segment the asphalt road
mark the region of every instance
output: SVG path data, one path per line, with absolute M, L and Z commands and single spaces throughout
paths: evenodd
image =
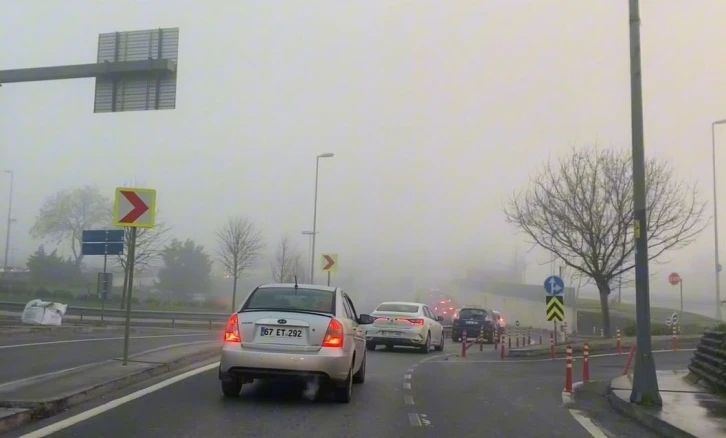
M 458 358 L 459 345 L 448 345 L 445 352 L 426 355 L 411 351 L 384 351 L 368 352 L 368 370 L 366 383 L 355 386 L 353 401 L 349 404 L 308 401 L 303 394 L 305 387 L 275 383 L 257 383 L 246 385 L 238 399 L 225 399 L 221 394 L 214 361 L 209 363 L 207 370 L 162 387 L 169 375 L 117 393 L 9 434 L 7 438 L 48 436 L 56 438 L 146 437 L 213 438 L 235 436 L 258 437 L 343 436 L 351 438 L 473 436 L 532 438 L 549 437 L 585 438 L 594 436 L 651 438 L 651 434 L 629 421 L 612 413 L 604 406 L 591 405 L 592 413 L 583 408 L 603 435 L 590 434 L 562 403 L 565 363 L 559 360 L 537 359 L 500 361 L 494 351 L 472 354 L 466 359 Z M 592 378 L 610 379 L 620 374 L 627 356 L 612 356 L 592 358 Z M 692 352 L 657 354 L 658 369 L 685 368 Z M 579 381 L 580 361 L 575 366 L 575 381 Z M 150 392 L 142 396 L 137 391 L 150 387 Z M 124 403 L 118 404 L 119 397 L 127 397 Z M 44 432 L 25 436 L 33 431 Z
M 121 357 L 123 349 L 123 331 L 110 331 L 94 333 L 18 334 L 13 336 L 0 338 L 0 385 L 22 379 Z M 179 343 L 219 338 L 218 332 L 158 331 L 149 330 L 135 333 L 130 337 L 129 350 L 130 354 Z

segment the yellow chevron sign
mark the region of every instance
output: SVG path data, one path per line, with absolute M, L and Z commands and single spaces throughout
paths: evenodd
M 564 296 L 546 296 L 546 309 L 547 321 L 564 321 Z

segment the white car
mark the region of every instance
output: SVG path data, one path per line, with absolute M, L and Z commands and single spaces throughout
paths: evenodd
M 385 345 L 389 350 L 395 346 L 402 346 L 417 347 L 424 353 L 428 353 L 432 348 L 438 351 L 443 351 L 445 339 L 443 327 L 440 323 L 444 317 L 434 315 L 427 305 L 413 302 L 383 302 L 370 314 L 374 322 L 366 327 L 366 345 L 368 350 L 375 350 L 377 345 Z

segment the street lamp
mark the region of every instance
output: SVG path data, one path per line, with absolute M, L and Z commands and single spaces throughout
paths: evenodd
M 311 268 L 310 283 L 314 285 L 314 269 L 316 236 L 317 232 L 316 226 L 317 214 L 318 183 L 319 169 L 319 162 L 321 158 L 330 158 L 334 157 L 334 153 L 321 153 L 316 158 L 315 186 L 314 203 L 314 208 L 313 223 L 312 238 L 311 261 Z
M 726 124 L 726 119 L 723 119 L 712 122 L 712 158 L 713 180 L 713 198 L 714 220 L 714 260 L 715 278 L 716 300 L 716 319 L 721 322 L 722 318 L 720 292 L 720 273 L 721 267 L 719 261 L 718 223 L 717 196 L 716 163 L 716 152 L 715 131 L 716 125 Z
M 7 272 L 8 268 L 8 258 L 10 242 L 12 219 L 11 217 L 12 213 L 12 206 L 13 190 L 14 174 L 12 170 L 4 170 L 4 173 L 10 176 L 9 196 L 8 207 L 6 234 L 4 256 L 3 275 Z

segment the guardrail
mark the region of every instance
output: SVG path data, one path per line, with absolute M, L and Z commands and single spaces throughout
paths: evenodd
M 173 328 L 177 321 L 208 322 L 210 330 L 214 323 L 226 323 L 231 314 L 227 313 L 201 312 L 165 311 L 161 311 L 137 309 L 131 309 L 131 320 L 141 320 L 146 319 L 151 320 L 170 321 Z M 125 318 L 126 311 L 119 309 L 104 309 L 103 314 L 100 308 L 93 308 L 72 306 L 68 306 L 66 315 L 79 317 L 82 323 L 84 317 L 96 317 L 100 318 L 102 314 L 107 318 Z M 25 307 L 25 303 L 9 302 L 0 302 L 0 311 L 4 311 L 22 313 Z M 451 327 L 449 324 L 442 327 L 446 333 L 451 333 Z

